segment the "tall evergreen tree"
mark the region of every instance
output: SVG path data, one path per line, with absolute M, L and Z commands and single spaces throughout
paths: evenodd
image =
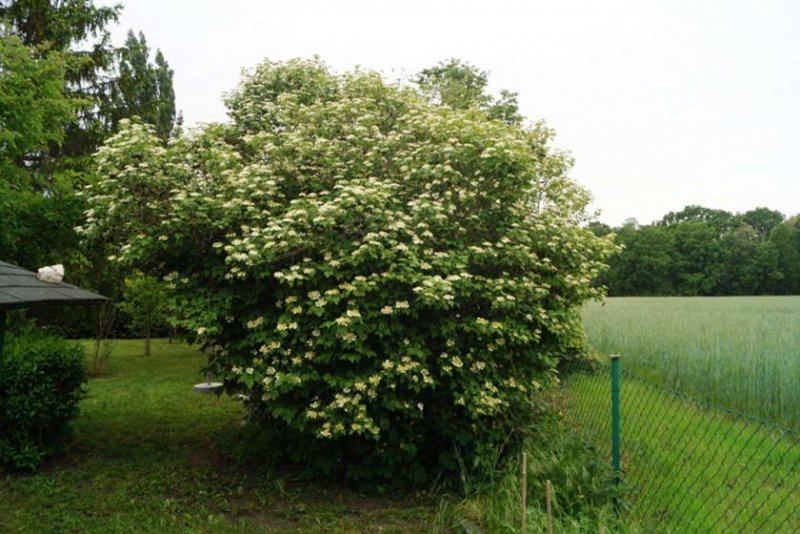
M 157 50 L 155 57 L 156 76 L 155 78 L 158 95 L 157 115 L 157 119 L 154 123 L 158 134 L 165 138 L 170 134 L 175 134 L 176 130 L 180 128 L 182 121 L 182 116 L 176 112 L 175 95 L 173 84 L 174 71 L 170 67 L 160 49 Z
M 176 121 L 173 82 L 173 72 L 160 50 L 156 51 L 154 64 L 150 62 L 150 52 L 144 35 L 140 32 L 138 37 L 133 31 L 129 31 L 125 45 L 118 51 L 118 78 L 112 86 L 110 118 L 114 131 L 122 119 L 135 116 L 155 126 L 157 134 L 164 140 L 168 139 L 173 131 Z
M 108 25 L 117 21 L 122 9 L 121 5 L 97 7 L 90 0 L 0 0 L 0 16 L 23 43 L 42 51 L 55 50 L 63 53 L 66 65 L 65 79 L 68 92 L 80 105 L 77 110 L 77 120 L 64 125 L 64 134 L 59 143 L 51 143 L 47 151 L 25 164 L 41 169 L 43 175 L 51 179 L 58 173 L 68 173 L 72 180 L 86 181 L 85 169 L 88 158 L 113 131 L 122 118 L 137 116 L 155 125 L 160 136 L 167 140 L 175 125 L 175 109 L 172 71 L 160 50 L 156 53 L 155 64 L 150 63 L 148 46 L 143 35 L 129 32 L 125 45 L 116 51 L 111 45 Z
M 45 55 L 48 50 L 55 50 L 64 54 L 66 65 L 65 77 L 69 95 L 82 104 L 77 111 L 78 120 L 65 125 L 63 138 L 60 143 L 51 143 L 47 152 L 28 162 L 28 166 L 41 169 L 43 175 L 52 180 L 55 174 L 64 171 L 69 172 L 75 180 L 81 174 L 69 171 L 81 171 L 90 156 L 108 135 L 107 123 L 101 113 L 108 95 L 108 86 L 114 80 L 108 75 L 114 58 L 107 26 L 113 22 L 117 22 L 122 6 L 98 7 L 88 0 L 0 0 L 0 17 L 11 27 L 11 32 L 19 37 L 25 45 L 35 48 Z

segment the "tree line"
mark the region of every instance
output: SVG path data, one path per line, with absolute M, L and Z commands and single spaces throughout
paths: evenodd
M 737 213 L 691 205 L 677 212 L 671 212 L 652 224 L 642 225 L 632 218 L 616 228 L 597 222 L 590 224 L 596 235 L 616 234 L 616 242 L 624 247 L 622 252 L 612 259 L 608 270 L 598 281 L 608 287 L 609 296 L 659 296 L 787 295 L 800 293 L 800 227 L 797 216 L 787 218 L 781 212 L 761 207 L 742 213 Z

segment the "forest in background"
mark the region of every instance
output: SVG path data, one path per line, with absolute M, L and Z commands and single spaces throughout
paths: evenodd
M 611 260 L 609 269 L 598 282 L 607 286 L 610 296 L 673 296 L 783 295 L 800 294 L 800 227 L 797 216 L 787 218 L 780 212 L 761 207 L 742 213 L 736 213 L 699 206 L 688 206 L 678 212 L 671 212 L 652 224 L 642 225 L 632 218 L 616 229 L 602 223 L 591 223 L 591 229 L 598 235 L 616 234 L 616 242 L 624 246 L 623 251 Z

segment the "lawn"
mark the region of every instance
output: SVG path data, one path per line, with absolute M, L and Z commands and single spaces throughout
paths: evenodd
M 271 470 L 265 466 L 236 463 L 221 443 L 236 436 L 243 414 L 240 404 L 225 396 L 201 395 L 191 391 L 192 384 L 199 382 L 203 356 L 187 345 L 156 340 L 150 357 L 142 356 L 142 341 L 114 341 L 106 376 L 89 380 L 88 397 L 81 405 L 81 416 L 73 423 L 74 437 L 65 452 L 35 474 L 4 474 L 0 480 L 0 532 L 74 533 L 153 532 L 429 532 L 436 516 L 437 502 L 424 496 L 398 499 L 367 496 L 333 485 L 310 481 L 289 467 Z

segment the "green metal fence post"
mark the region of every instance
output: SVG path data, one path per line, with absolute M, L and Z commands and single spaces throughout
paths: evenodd
M 610 356 L 611 360 L 611 395 L 612 419 L 611 423 L 612 431 L 612 465 L 614 473 L 614 483 L 618 486 L 621 481 L 620 448 L 620 363 L 618 354 L 614 354 Z
M 2 359 L 4 350 L 4 346 L 6 325 L 6 313 L 4 310 L 0 310 L 0 359 Z

